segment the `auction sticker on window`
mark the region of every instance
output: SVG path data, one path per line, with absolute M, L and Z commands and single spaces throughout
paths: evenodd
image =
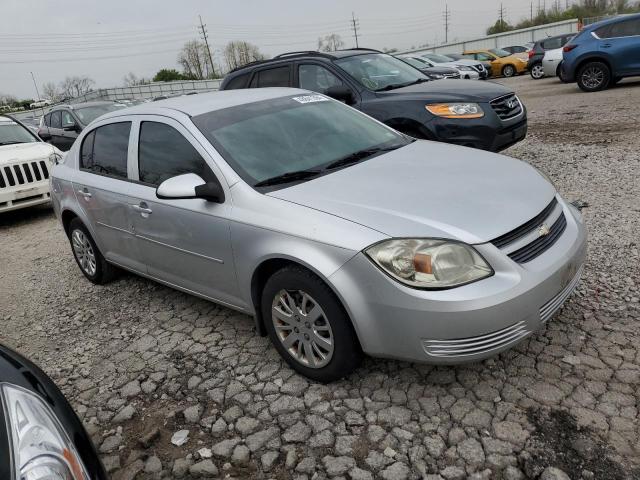
M 303 104 L 317 102 L 327 101 L 329 100 L 325 97 L 321 95 L 304 95 L 306 96 L 293 97 L 293 100 Z

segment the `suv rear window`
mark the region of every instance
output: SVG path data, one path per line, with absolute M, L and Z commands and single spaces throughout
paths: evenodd
M 251 83 L 252 88 L 259 87 L 257 88 L 266 87 L 288 87 L 290 82 L 290 65 L 286 66 L 257 71 Z
M 127 179 L 127 157 L 131 122 L 121 122 L 106 125 L 97 128 L 87 135 L 83 141 L 81 149 L 80 167 L 94 173 Z
M 546 40 L 542 42 L 542 47 L 546 50 L 561 48 L 563 45 L 562 37 L 557 37 L 555 38 L 551 38 Z

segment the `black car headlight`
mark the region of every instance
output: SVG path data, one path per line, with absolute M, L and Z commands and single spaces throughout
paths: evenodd
M 88 480 L 89 476 L 72 442 L 53 411 L 41 398 L 25 389 L 9 384 L 1 384 L 0 389 L 0 396 L 6 412 L 6 419 L 9 435 L 10 452 L 17 478 L 21 480 Z
M 476 250 L 471 246 L 460 242 L 438 239 L 390 239 L 373 245 L 365 250 L 368 257 L 385 272 L 398 281 L 413 288 L 436 289 L 451 288 L 473 282 L 493 275 L 494 271 Z

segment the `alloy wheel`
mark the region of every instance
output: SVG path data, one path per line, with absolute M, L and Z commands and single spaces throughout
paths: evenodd
M 595 67 L 587 67 L 582 73 L 582 82 L 587 88 L 592 89 L 596 89 L 600 87 L 604 82 L 605 74 L 601 68 Z
M 541 79 L 544 75 L 544 70 L 542 65 L 538 63 L 531 68 L 531 76 L 535 79 Z
M 81 230 L 75 229 L 72 234 L 72 242 L 74 253 L 83 271 L 90 276 L 94 276 L 96 272 L 96 257 L 92 246 L 87 236 Z
M 330 362 L 334 352 L 334 341 L 332 329 L 325 313 L 317 301 L 307 293 L 301 290 L 280 290 L 273 299 L 272 306 L 272 320 L 278 340 L 292 357 L 301 364 L 310 368 L 322 368 Z
M 515 73 L 514 67 L 510 66 L 512 65 L 507 65 L 503 70 L 503 75 L 506 77 L 512 77 Z

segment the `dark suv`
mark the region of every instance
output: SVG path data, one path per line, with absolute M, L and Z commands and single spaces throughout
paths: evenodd
M 353 49 L 326 53 L 314 52 L 296 52 L 280 55 L 270 60 L 254 62 L 232 71 L 223 80 L 220 90 L 267 87 L 295 87 L 318 92 L 342 101 L 403 133 L 418 138 L 435 140 L 494 151 L 499 151 L 521 140 L 526 136 L 527 126 L 526 110 L 513 91 L 499 84 L 491 82 L 470 82 L 462 80 L 431 81 L 420 71 L 393 56 L 369 49 Z
M 571 40 L 577 33 L 568 33 L 550 37 L 536 41 L 532 49 L 528 53 L 529 58 L 528 59 L 527 68 L 529 71 L 532 78 L 537 80 L 544 77 L 544 72 L 542 63 L 546 50 L 549 50 L 561 48 Z
M 69 105 L 61 105 L 53 107 L 48 114 L 42 116 L 38 133 L 41 138 L 63 151 L 69 150 L 80 132 L 92 121 L 103 114 L 126 107 L 120 104 L 109 101 L 98 101 Z

